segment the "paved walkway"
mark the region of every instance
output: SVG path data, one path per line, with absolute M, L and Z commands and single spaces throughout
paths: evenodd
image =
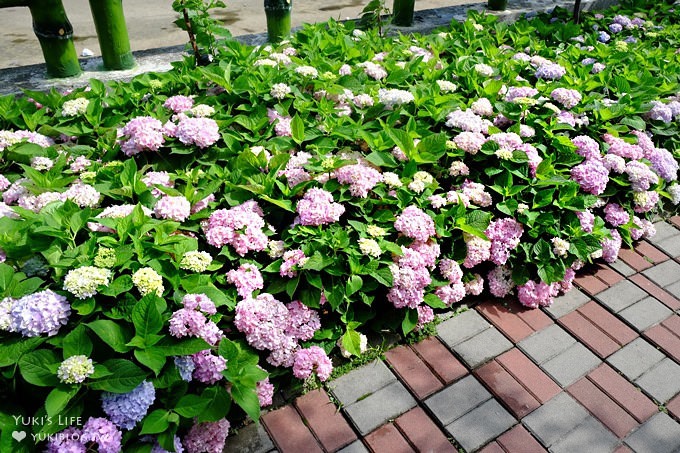
M 327 389 L 313 391 L 296 399 L 293 404 L 264 414 L 261 425 L 251 425 L 228 439 L 226 451 L 261 453 L 277 450 L 283 453 L 344 452 L 454 452 L 460 449 L 487 453 L 576 452 L 680 452 L 680 221 L 680 215 L 667 222 L 656 223 L 658 234 L 649 242 L 640 242 L 634 250 L 622 250 L 619 261 L 610 265 L 598 265 L 591 274 L 576 278 L 577 287 L 544 310 L 525 310 L 515 302 L 507 306 L 486 302 L 438 325 L 438 336 L 411 346 L 400 346 L 387 352 L 385 362 L 377 361 L 355 370 L 327 384 Z

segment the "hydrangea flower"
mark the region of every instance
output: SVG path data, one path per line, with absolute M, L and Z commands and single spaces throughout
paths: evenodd
M 583 191 L 595 195 L 599 195 L 603 193 L 609 181 L 609 172 L 600 161 L 592 159 L 584 162 L 572 168 L 570 172 L 572 180 L 578 183 Z
M 84 424 L 80 440 L 83 444 L 87 444 L 91 442 L 96 443 L 98 448 L 98 453 L 117 453 L 121 451 L 122 433 L 112 422 L 105 418 L 91 418 Z
M 262 289 L 264 285 L 263 279 L 261 274 L 256 266 L 252 264 L 247 263 L 242 265 L 236 270 L 232 269 L 226 273 L 227 282 L 233 284 L 237 287 L 237 291 L 240 297 L 244 298 L 250 298 L 255 290 Z
M 142 296 L 149 294 L 155 294 L 160 297 L 162 296 L 164 289 L 162 277 L 153 269 L 149 267 L 144 267 L 136 271 L 132 276 L 132 281 Z
M 239 255 L 243 256 L 250 251 L 260 251 L 265 250 L 268 244 L 268 240 L 262 229 L 265 225 L 263 218 L 263 213 L 257 202 L 250 200 L 233 208 L 217 210 L 212 213 L 204 227 L 207 242 L 216 247 L 221 247 L 228 244 L 232 246 Z
M 191 356 L 195 367 L 193 373 L 193 378 L 200 382 L 207 384 L 214 384 L 223 378 L 222 371 L 226 370 L 226 361 L 223 357 L 212 354 L 210 350 L 203 350 Z
M 230 426 L 229 420 L 223 419 L 216 422 L 205 422 L 194 424 L 184 439 L 184 443 L 187 449 L 187 453 L 222 453 L 224 449 Z
M 126 125 L 119 129 L 117 133 L 121 149 L 126 156 L 132 156 L 144 151 L 158 151 L 165 141 L 163 134 L 163 124 L 158 120 L 149 116 L 144 116 L 131 119 Z
M 536 70 L 535 75 L 537 79 L 557 80 L 561 79 L 566 73 L 566 69 L 562 66 L 558 64 L 550 62 L 546 62 L 539 66 Z
M 11 321 L 8 330 L 19 333 L 26 337 L 33 337 L 45 334 L 52 336 L 57 334 L 61 326 L 66 324 L 71 312 L 71 308 L 67 301 L 66 297 L 60 295 L 50 290 L 45 290 L 24 296 L 13 302 L 9 313 Z
M 291 278 L 295 277 L 297 273 L 294 269 L 295 266 L 301 267 L 305 264 L 308 259 L 305 255 L 303 251 L 299 249 L 286 251 L 283 255 L 283 262 L 280 268 L 280 274 L 283 278 L 285 276 Z
M 206 148 L 216 143 L 220 137 L 218 124 L 213 119 L 200 117 L 195 118 L 189 117 L 184 117 L 178 123 L 171 136 L 175 137 L 181 142 L 186 145 L 194 145 L 200 148 Z
M 491 222 L 485 233 L 491 242 L 490 255 L 490 260 L 498 265 L 502 265 L 506 263 L 512 250 L 518 246 L 520 242 L 520 238 L 523 233 L 523 228 L 521 224 L 514 219 L 510 218 L 498 219 Z
M 555 88 L 551 93 L 551 98 L 563 105 L 565 108 L 570 109 L 576 106 L 580 102 L 582 98 L 581 94 L 577 90 L 561 88 Z
M 106 392 L 102 394 L 102 409 L 116 425 L 123 429 L 129 430 L 135 427 L 138 422 L 142 420 L 155 400 L 155 388 L 151 382 L 145 381 L 130 392 L 122 394 L 117 394 Z
M 60 365 L 57 371 L 57 375 L 61 382 L 68 384 L 80 383 L 82 382 L 95 371 L 93 363 L 91 359 L 84 355 L 74 355 L 64 360 Z
M 311 188 L 305 194 L 302 199 L 298 203 L 296 209 L 299 215 L 300 224 L 316 226 L 337 222 L 342 214 L 345 212 L 345 207 L 339 203 L 335 203 L 330 192 L 319 188 Z
M 518 298 L 521 304 L 529 308 L 547 307 L 553 303 L 553 298 L 559 294 L 559 287 L 556 283 L 550 284 L 529 280 L 528 282 L 522 285 L 518 286 L 517 290 Z
M 175 113 L 181 113 L 190 110 L 194 104 L 194 100 L 190 97 L 182 95 L 176 95 L 170 97 L 164 102 L 163 106 L 171 110 Z
M 203 251 L 189 251 L 184 253 L 180 262 L 179 267 L 182 269 L 188 270 L 192 272 L 200 273 L 205 271 L 209 267 L 213 260 L 212 256 L 208 253 Z
M 404 90 L 396 89 L 383 89 L 381 88 L 378 93 L 379 102 L 386 106 L 387 109 L 392 109 L 397 106 L 409 103 L 414 102 L 415 98 L 410 92 Z
M 111 270 L 103 268 L 91 266 L 84 266 L 79 268 L 70 270 L 64 279 L 64 290 L 68 291 L 80 299 L 85 299 L 93 296 L 97 294 L 97 288 L 100 286 L 108 286 L 111 280 L 112 274 Z
M 322 382 L 327 380 L 332 372 L 333 368 L 330 360 L 323 349 L 317 346 L 312 346 L 308 348 L 298 350 L 295 354 L 293 369 L 294 376 L 300 379 L 307 379 L 315 372 Z
M 284 99 L 287 94 L 291 93 L 291 88 L 287 84 L 283 83 L 278 83 L 273 85 L 270 91 L 270 95 L 276 99 Z
M 258 382 L 256 385 L 257 394 L 260 407 L 264 407 L 271 406 L 273 402 L 274 389 L 274 385 L 270 383 L 269 376 L 263 380 Z
M 417 207 L 412 205 L 405 208 L 399 216 L 397 216 L 394 226 L 396 230 L 408 237 L 421 241 L 426 241 L 432 236 L 436 235 L 434 223 L 431 217 Z
M 88 106 L 90 102 L 88 98 L 78 98 L 66 101 L 62 104 L 62 108 L 61 115 L 67 117 L 72 117 L 82 115 L 86 113 Z
M 487 278 L 491 294 L 497 297 L 502 298 L 508 295 L 512 290 L 515 285 L 511 277 L 512 273 L 508 267 L 504 266 L 496 266 L 487 274 Z
M 360 238 L 358 242 L 359 248 L 362 254 L 368 256 L 375 258 L 379 258 L 382 254 L 382 251 L 378 243 L 373 239 L 364 238 Z
M 191 214 L 191 206 L 189 201 L 183 196 L 172 196 L 166 195 L 157 201 L 154 207 L 154 213 L 157 218 L 173 220 L 179 222 L 185 221 Z
M 352 196 L 364 198 L 368 196 L 368 191 L 374 188 L 378 183 L 382 181 L 382 176 L 379 171 L 369 166 L 358 164 L 353 165 L 347 165 L 340 168 L 335 171 L 335 175 L 339 183 L 350 185 L 349 190 Z

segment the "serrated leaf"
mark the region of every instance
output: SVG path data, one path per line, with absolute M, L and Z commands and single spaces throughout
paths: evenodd
M 359 333 L 354 330 L 350 330 L 348 329 L 342 337 L 342 344 L 345 350 L 353 355 L 357 356 L 361 356 L 361 338 Z
M 418 320 L 418 313 L 416 309 L 407 309 L 402 322 L 402 331 L 405 336 L 412 331 L 416 327 Z
M 135 327 L 136 334 L 144 343 L 146 347 L 151 346 L 156 343 L 159 338 L 156 334 L 161 331 L 163 324 L 162 318 L 156 304 L 157 296 L 145 296 L 134 307 L 132 313 L 132 320 Z
M 77 394 L 80 389 L 79 385 L 75 386 L 60 385 L 52 389 L 52 390 L 47 396 L 45 402 L 45 409 L 48 416 L 53 417 L 62 412 L 72 398 Z
M 55 353 L 51 350 L 41 349 L 42 350 L 33 351 L 24 355 L 18 362 L 21 375 L 28 383 L 38 386 L 44 386 L 53 387 L 59 384 L 59 380 L 56 373 L 60 361 Z
M 112 373 L 97 380 L 91 381 L 88 385 L 90 389 L 105 391 L 115 393 L 127 393 L 134 389 L 146 379 L 148 373 L 143 370 L 129 360 L 119 359 L 109 359 L 103 365 Z
M 166 410 L 161 409 L 157 409 L 150 413 L 145 416 L 143 420 L 142 428 L 139 434 L 141 435 L 146 434 L 155 434 L 163 432 L 169 428 L 169 422 L 168 418 L 170 413 Z
M 64 358 L 66 358 L 77 355 L 90 356 L 93 348 L 92 342 L 88 336 L 85 326 L 81 324 L 77 326 L 65 337 L 62 344 Z
M 101 340 L 116 352 L 121 353 L 127 353 L 131 348 L 125 345 L 132 339 L 132 334 L 128 328 L 110 320 L 100 319 L 91 322 L 85 325 L 92 330 Z
M 350 296 L 360 290 L 363 286 L 363 282 L 362 278 L 358 275 L 351 275 L 347 281 L 346 286 L 346 296 Z

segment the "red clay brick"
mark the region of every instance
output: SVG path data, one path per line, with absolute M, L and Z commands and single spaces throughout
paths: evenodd
M 661 324 L 662 325 L 675 334 L 675 335 L 680 336 L 680 316 L 676 315 L 674 315 L 663 321 Z
M 495 359 L 542 404 L 549 400 L 560 392 L 560 387 L 528 358 L 519 350 L 514 348 Z
M 466 375 L 468 371 L 462 363 L 456 359 L 453 355 L 437 338 L 431 337 L 411 346 L 424 361 L 446 385 Z
M 406 440 L 393 424 L 389 422 L 389 424 L 384 425 L 366 436 L 365 439 L 370 449 L 375 453 L 382 453 L 386 452 L 393 453 L 406 453 L 415 452 L 415 450 L 410 446 Z M 302 448 L 297 451 L 304 451 Z
M 535 331 L 515 313 L 510 309 L 498 303 L 485 302 L 477 306 L 477 310 L 489 321 L 493 324 L 514 342 L 518 342 L 532 334 Z
M 621 248 L 619 252 L 618 257 L 638 272 L 648 268 L 653 265 L 642 256 L 637 253 L 633 250 L 628 248 Z
M 638 425 L 632 416 L 611 399 L 590 381 L 585 377 L 567 388 L 567 391 L 593 414 L 597 418 L 606 426 L 620 438 L 624 437 Z
M 660 325 L 657 325 L 645 332 L 645 336 L 664 350 L 669 356 L 673 357 L 676 361 L 680 361 L 680 338 L 664 326 Z
M 674 311 L 680 309 L 680 301 L 660 287 L 655 284 L 644 276 L 645 275 L 637 274 L 628 278 L 648 293 L 663 303 Z
M 331 401 L 325 391 L 319 389 L 310 392 L 296 400 L 295 404 L 311 429 L 326 450 L 330 451 L 334 451 L 343 447 L 356 440 L 357 436 L 344 418 Z
M 530 393 L 511 375 L 497 362 L 493 361 L 475 371 L 476 375 L 490 388 L 492 393 L 506 404 L 514 415 L 521 419 L 537 408 L 541 405 L 536 398 Z
M 414 351 L 407 346 L 402 345 L 390 350 L 385 354 L 387 361 L 398 375 L 415 394 L 419 399 L 423 399 L 443 387 L 442 383 Z
M 666 407 L 668 410 L 675 418 L 680 419 L 680 395 L 678 395 L 675 397 L 666 404 Z
M 648 242 L 644 241 L 641 241 L 635 244 L 635 249 L 638 253 L 651 260 L 656 264 L 663 262 L 669 259 L 669 256 L 668 256 Z
M 586 275 L 577 276 L 574 280 L 576 284 L 588 293 L 592 295 L 598 294 L 608 288 L 608 286 L 600 280 L 595 277 L 594 275 Z
M 623 276 L 614 270 L 602 264 L 597 264 L 596 269 L 597 269 L 594 275 L 599 279 L 609 286 L 611 286 L 623 280 L 624 278 Z
M 541 310 L 522 308 L 524 307 L 518 309 L 517 313 L 519 317 L 531 327 L 535 331 L 539 331 L 553 323 L 552 319 Z M 515 304 L 519 305 L 519 301 Z
M 296 453 L 301 451 L 322 453 L 323 451 L 311 432 L 304 423 L 297 411 L 291 406 L 286 406 L 278 410 L 269 412 L 262 417 L 262 421 L 279 451 L 283 453 Z
M 544 447 L 535 439 L 531 435 L 521 424 L 516 426 L 512 429 L 499 437 L 497 441 L 505 450 L 508 453 L 538 453 L 546 451 Z
M 621 347 L 620 345 L 598 328 L 578 311 L 574 311 L 559 319 L 558 322 L 596 353 L 599 357 L 604 358 L 610 355 Z
M 436 453 L 443 452 L 455 452 L 456 450 L 443 433 L 437 426 L 419 406 L 396 418 L 395 423 L 400 430 L 415 448 L 420 452 L 431 452 Z
M 670 220 L 672 224 L 679 228 L 680 228 L 680 215 L 677 215 L 672 217 L 671 218 Z
M 480 449 L 479 453 L 506 453 L 506 451 L 496 442 L 492 442 L 485 447 L 481 450 Z
M 635 453 L 630 448 L 625 445 L 621 445 L 612 453 Z
M 588 379 L 591 381 L 613 400 L 615 401 L 636 419 L 640 423 L 644 422 L 658 411 L 658 407 L 641 392 L 635 388 L 632 384 L 606 364 L 602 364 L 588 375 Z
M 597 303 L 590 301 L 576 310 L 583 315 L 602 330 L 617 343 L 622 346 L 627 344 L 637 338 L 638 334 L 609 312 Z

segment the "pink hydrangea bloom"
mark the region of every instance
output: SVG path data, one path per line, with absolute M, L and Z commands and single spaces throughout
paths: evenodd
M 298 301 L 291 301 L 287 306 L 289 317 L 289 324 L 285 330 L 286 334 L 298 340 L 304 341 L 312 339 L 315 333 L 321 326 L 321 324 L 318 312 L 310 308 Z
M 565 108 L 570 109 L 574 107 L 581 101 L 582 97 L 580 93 L 576 90 L 563 88 L 555 88 L 551 93 L 551 97 L 556 101 L 564 106 Z
M 330 360 L 324 350 L 317 346 L 312 346 L 308 348 L 298 350 L 295 354 L 293 369 L 294 376 L 300 379 L 307 379 L 315 372 L 321 381 L 326 381 L 332 372 L 333 368 Z
M 433 321 L 435 316 L 434 317 L 434 312 L 432 308 L 426 305 L 420 305 L 416 307 L 418 315 L 418 320 L 416 325 L 415 330 L 420 330 L 427 324 Z
M 492 242 L 476 236 L 466 235 L 464 237 L 467 248 L 467 254 L 463 266 L 467 268 L 471 268 L 489 259 L 490 258 Z
M 491 241 L 490 257 L 491 261 L 498 265 L 502 265 L 506 263 L 509 257 L 511 251 L 515 249 L 519 244 L 521 235 L 523 234 L 523 226 L 513 218 L 505 218 L 503 219 L 497 219 L 491 222 L 485 233 Z
M 196 118 L 190 117 L 185 117 L 180 119 L 178 124 L 172 135 L 178 139 L 185 145 L 194 145 L 200 148 L 206 148 L 216 143 L 220 139 L 219 128 L 215 120 L 203 117 Z
M 625 211 L 625 209 L 618 204 L 614 203 L 610 203 L 605 206 L 604 210 L 605 216 L 605 220 L 613 226 L 619 226 L 628 223 L 630 219 L 630 215 Z
M 334 172 L 339 183 L 350 185 L 349 189 L 351 194 L 356 197 L 366 198 L 368 194 L 368 191 L 374 188 L 378 183 L 382 181 L 382 175 L 375 169 L 365 165 L 358 164 L 354 165 L 347 165 L 340 168 Z
M 590 210 L 586 209 L 585 211 L 575 213 L 578 218 L 580 222 L 581 227 L 584 232 L 590 233 L 593 231 L 594 225 L 595 217 Z
M 609 172 L 600 161 L 592 159 L 594 160 L 588 160 L 572 168 L 570 173 L 573 180 L 578 183 L 583 191 L 590 193 L 594 195 L 599 195 L 603 193 L 609 181 Z
M 659 181 L 658 175 L 652 171 L 648 165 L 641 161 L 634 160 L 628 162 L 626 165 L 625 172 L 628 176 L 628 178 L 631 183 L 633 190 L 637 192 L 642 191 L 647 191 L 653 185 L 657 184 Z
M 393 285 L 390 289 L 387 296 L 388 300 L 397 308 L 409 307 L 410 308 L 415 308 L 424 301 L 424 290 L 431 282 L 431 277 L 427 268 L 424 257 L 416 251 L 408 248 L 402 247 L 403 255 L 398 258 L 397 262 L 390 265 L 390 269 L 393 277 Z
M 272 405 L 273 401 L 274 389 L 274 385 L 270 383 L 269 376 L 263 380 L 258 382 L 256 387 L 260 407 L 266 407 Z
M 296 209 L 299 215 L 300 224 L 316 226 L 336 222 L 345 211 L 345 207 L 338 203 L 334 203 L 333 197 L 330 192 L 319 188 L 311 188 L 305 194 L 302 200 L 299 201 Z
M 455 137 L 453 140 L 457 147 L 462 150 L 472 155 L 477 154 L 482 147 L 486 141 L 486 137 L 482 134 L 478 132 L 473 132 L 463 131 Z
M 187 453 L 222 453 L 224 449 L 230 426 L 229 420 L 223 419 L 216 422 L 206 422 L 195 424 L 190 430 L 184 439 L 184 443 L 187 449 Z
M 518 298 L 520 302 L 523 305 L 529 308 L 534 308 L 550 306 L 553 302 L 553 298 L 558 295 L 558 284 L 555 283 L 551 284 L 529 280 L 528 282 L 522 285 L 518 286 Z
M 610 233 L 612 237 L 611 239 L 606 239 L 606 238 L 601 241 L 602 249 L 602 256 L 605 261 L 610 263 L 616 261 L 620 249 L 622 244 L 622 239 L 620 235 L 616 229 L 611 229 Z
M 434 222 L 431 217 L 416 206 L 411 205 L 404 209 L 400 215 L 398 215 L 394 224 L 395 229 L 410 238 L 425 242 L 432 236 L 436 234 Z
M 164 144 L 165 140 L 163 133 L 163 124 L 158 120 L 149 116 L 143 116 L 131 119 L 124 127 L 118 129 L 117 134 L 120 140 L 119 143 L 124 154 L 128 156 L 132 156 L 144 151 L 157 151 Z
M 172 188 L 174 185 L 168 172 L 162 171 L 158 172 L 154 171 L 151 171 L 146 173 L 142 179 L 142 181 L 148 188 L 152 189 L 151 192 L 154 197 L 159 197 L 163 195 L 163 192 L 159 189 L 154 186 L 159 185 L 165 187 Z
M 462 282 L 452 283 L 452 284 L 439 287 L 435 290 L 435 295 L 441 299 L 447 306 L 449 306 L 460 301 L 465 297 L 466 293 L 464 284 Z
M 629 159 L 636 160 L 641 158 L 645 155 L 642 149 L 639 145 L 629 143 L 620 138 L 612 136 L 611 134 L 605 134 L 603 137 L 604 141 L 610 146 L 606 153 L 614 154 Z
M 451 259 L 445 258 L 439 261 L 439 268 L 441 275 L 452 283 L 457 283 L 461 282 L 463 276 L 463 272 L 458 263 Z
M 491 294 L 497 297 L 502 298 L 508 295 L 512 290 L 514 286 L 514 283 L 511 277 L 512 274 L 509 268 L 505 266 L 497 266 L 490 271 L 487 275 L 487 278 Z
M 191 109 L 195 103 L 191 97 L 179 95 L 169 97 L 164 103 L 163 106 L 171 110 L 175 113 L 181 113 Z
M 572 139 L 572 143 L 577 147 L 576 152 L 587 159 L 599 158 L 601 155 L 599 145 L 593 138 L 586 136 L 582 135 L 576 137 Z
M 303 251 L 299 249 L 291 250 L 285 252 L 283 256 L 283 262 L 280 268 L 280 275 L 283 277 L 287 277 L 292 278 L 297 275 L 297 271 L 293 270 L 293 266 L 303 266 L 307 259 Z
M 474 274 L 474 279 L 464 283 L 465 289 L 467 295 L 478 295 L 482 293 L 484 288 L 484 280 L 482 276 L 478 274 Z
M 154 213 L 157 218 L 174 220 L 178 222 L 182 222 L 190 216 L 191 212 L 191 206 L 189 201 L 183 196 L 170 196 L 166 195 L 159 200 L 154 207 Z
M 461 187 L 461 189 L 464 195 L 467 196 L 472 203 L 478 206 L 485 207 L 490 206 L 492 202 L 492 198 L 489 193 L 485 191 L 484 185 L 468 180 L 466 180 Z
M 260 251 L 265 250 L 268 244 L 268 239 L 262 230 L 265 225 L 263 218 L 263 213 L 257 202 L 250 200 L 233 208 L 218 210 L 212 213 L 204 227 L 208 243 L 219 248 L 227 244 L 232 245 L 239 255 L 244 256 L 249 251 Z
M 256 266 L 252 264 L 247 263 L 242 265 L 236 270 L 230 270 L 226 275 L 228 283 L 232 283 L 237 287 L 237 291 L 240 297 L 244 298 L 250 298 L 254 290 L 262 289 L 264 284 L 262 276 L 260 272 Z
M 226 360 L 220 356 L 213 355 L 210 350 L 204 350 L 192 355 L 192 359 L 195 366 L 193 377 L 200 382 L 208 384 L 214 384 L 223 378 L 222 371 L 226 370 Z

